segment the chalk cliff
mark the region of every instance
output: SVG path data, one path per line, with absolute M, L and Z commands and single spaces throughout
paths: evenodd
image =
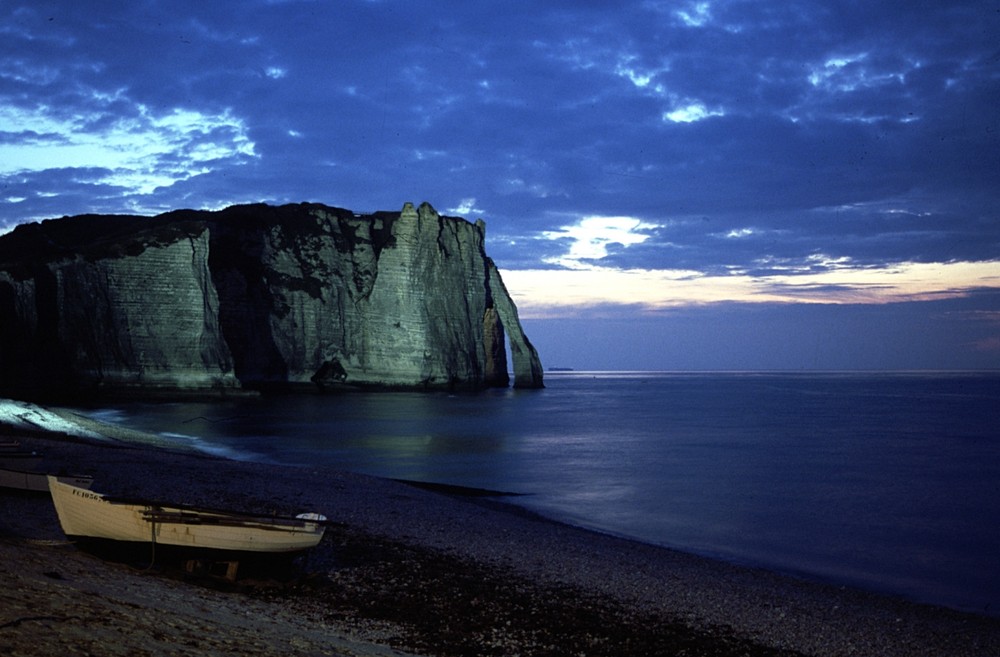
M 484 247 L 485 224 L 439 215 L 428 203 L 416 208 L 408 202 L 401 211 L 363 215 L 319 204 L 234 206 L 217 212 L 182 210 L 154 217 L 86 215 L 22 225 L 0 239 L 0 389 L 23 396 L 88 392 L 157 391 L 173 392 L 320 387 L 475 389 L 509 385 L 506 345 L 512 357 L 515 387 L 542 387 L 540 358 L 522 330 L 514 304 Z

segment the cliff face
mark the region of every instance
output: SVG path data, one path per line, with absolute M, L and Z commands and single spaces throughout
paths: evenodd
M 477 388 L 509 385 L 505 347 L 508 338 L 516 387 L 542 387 L 542 372 L 538 356 L 521 328 L 514 305 L 484 247 L 484 224 L 439 215 L 429 204 L 369 215 L 313 204 L 236 206 L 218 212 L 178 211 L 156 217 L 80 216 L 21 226 L 0 239 L 0 388 L 19 395 L 66 394 L 93 391 L 192 391 L 296 387 Z

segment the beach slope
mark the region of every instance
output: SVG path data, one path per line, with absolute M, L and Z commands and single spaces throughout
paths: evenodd
M 44 468 L 93 474 L 95 490 L 115 495 L 138 496 L 263 513 L 321 512 L 332 522 L 322 543 L 291 571 L 250 570 L 234 583 L 192 577 L 166 564 L 120 563 L 94 556 L 65 541 L 48 497 L 0 491 L 0 646 L 5 655 L 101 654 L 298 655 L 694 655 L 935 656 L 980 657 L 1000 654 L 1000 619 L 962 613 L 729 564 L 546 521 L 493 498 L 430 489 L 326 468 L 280 466 L 227 460 L 199 453 L 164 450 L 154 437 L 95 423 L 64 411 L 42 431 L 36 408 L 33 425 L 10 420 L 0 429 L 45 455 Z

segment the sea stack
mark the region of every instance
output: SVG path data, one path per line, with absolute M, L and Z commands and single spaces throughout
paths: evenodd
M 364 214 L 318 204 L 234 206 L 220 211 L 179 210 L 157 216 L 83 215 L 21 225 L 0 239 L 0 393 L 20 397 L 309 389 L 475 389 L 509 385 L 507 347 L 511 353 L 515 387 L 538 388 L 544 384 L 539 356 L 522 330 L 515 306 L 484 247 L 485 223 L 439 215 L 431 206 L 406 204 L 401 211 Z

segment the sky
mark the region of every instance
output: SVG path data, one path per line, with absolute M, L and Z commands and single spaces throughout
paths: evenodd
M 154 214 L 180 208 L 217 209 L 240 202 L 318 202 L 366 213 L 429 201 L 441 214 L 486 220 L 488 254 L 495 260 L 545 366 L 585 369 L 1000 369 L 1000 1 L 808 2 L 799 0 L 553 1 L 250 0 L 0 1 L 0 233 L 24 222 L 92 212 Z

